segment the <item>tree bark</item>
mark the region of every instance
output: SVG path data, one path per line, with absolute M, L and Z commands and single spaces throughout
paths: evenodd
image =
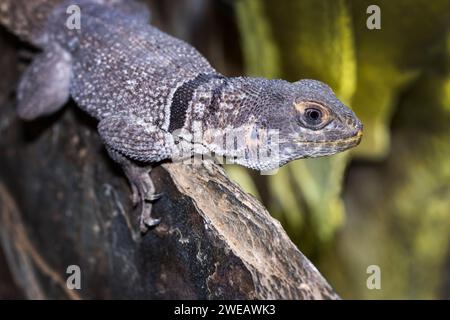
M 0 35 L 0 69 L 3 75 L 0 79 L 0 226 L 1 244 L 14 279 L 26 297 L 36 299 L 90 299 L 94 298 L 185 299 L 333 299 L 339 298 L 326 281 L 290 240 L 278 221 L 274 220 L 260 203 L 228 179 L 220 166 L 208 162 L 201 165 L 166 163 L 152 171 L 157 190 L 165 195 L 154 204 L 153 213 L 163 219 L 160 225 L 143 236 L 138 232 L 137 211 L 132 207 L 129 187 L 121 171 L 108 157 L 96 132 L 96 121 L 86 115 L 72 102 L 56 115 L 29 123 L 19 120 L 16 115 L 13 91 L 20 73 L 17 55 L 17 42 L 3 31 Z M 75 264 L 81 269 L 81 290 L 72 290 L 67 287 L 67 267 Z

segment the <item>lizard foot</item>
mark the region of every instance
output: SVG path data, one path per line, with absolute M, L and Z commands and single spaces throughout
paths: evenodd
M 131 190 L 132 188 L 132 194 L 131 196 L 133 207 L 137 207 L 141 202 L 141 194 L 142 194 L 140 190 L 149 190 L 146 187 L 142 188 L 138 187 L 136 183 L 132 183 L 130 179 Z M 147 192 L 147 193 L 144 191 L 144 200 L 146 200 L 152 202 L 157 200 L 161 198 L 163 194 L 164 193 L 152 193 L 154 194 Z
M 133 205 L 136 206 L 140 205 L 141 209 L 140 218 L 140 230 L 143 234 L 151 227 L 153 227 L 159 224 L 161 219 L 152 218 L 152 202 L 153 202 L 161 198 L 162 194 L 160 193 L 155 193 L 155 188 L 150 175 L 151 170 L 151 166 L 145 167 L 135 165 L 131 165 L 124 168 L 132 189 L 132 197 Z
M 162 194 L 160 193 L 156 193 L 154 184 L 150 175 L 152 169 L 152 165 L 140 165 L 137 163 L 132 161 L 111 148 L 107 148 L 107 150 L 112 159 L 119 163 L 128 179 L 129 183 L 131 187 L 132 195 L 131 199 L 134 207 L 140 207 L 140 211 L 139 226 L 141 233 L 147 232 L 149 228 L 156 226 L 160 223 L 160 219 L 154 218 L 152 216 L 152 203 L 161 198 Z

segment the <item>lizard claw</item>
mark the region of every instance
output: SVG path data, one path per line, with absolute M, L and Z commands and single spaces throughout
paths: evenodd
M 157 200 L 161 198 L 163 195 L 163 193 L 158 193 L 156 194 L 150 194 L 145 197 L 145 200 L 152 202 Z
M 152 207 L 151 203 L 146 202 L 142 200 L 142 209 L 140 219 L 140 230 L 143 234 L 147 232 L 149 228 L 157 226 L 160 223 L 161 219 L 157 218 L 153 218 L 151 215 L 151 211 Z

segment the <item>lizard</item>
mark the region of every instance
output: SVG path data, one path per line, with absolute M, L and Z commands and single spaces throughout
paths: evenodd
M 192 46 L 153 27 L 150 23 L 150 12 L 143 4 L 133 1 L 111 0 L 33 0 L 0 0 L 0 23 L 21 39 L 40 50 L 23 74 L 17 89 L 17 111 L 20 118 L 30 120 L 57 112 L 71 97 L 82 110 L 98 120 L 98 132 L 111 158 L 121 166 L 131 186 L 133 205 L 140 208 L 140 230 L 144 233 L 161 222 L 152 215 L 152 203 L 162 196 L 156 192 L 150 173 L 153 167 L 163 161 L 173 160 L 186 143 L 194 145 L 194 153 L 233 157 L 237 164 L 257 170 L 270 170 L 297 159 L 332 155 L 358 145 L 361 140 L 363 125 L 352 110 L 339 100 L 329 86 L 317 80 L 306 79 L 290 82 L 280 79 L 268 79 L 252 77 L 227 77 L 221 74 Z M 255 156 L 255 140 L 264 135 L 264 129 L 278 133 L 277 152 L 265 157 Z M 239 132 L 240 146 L 230 149 L 221 141 L 207 134 L 193 141 L 197 131 L 205 132 L 211 129 L 220 135 Z M 68 28 L 67 23 L 69 7 L 80 9 L 80 28 Z

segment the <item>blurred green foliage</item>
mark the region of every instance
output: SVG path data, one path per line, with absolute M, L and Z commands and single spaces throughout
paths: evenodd
M 296 161 L 282 168 L 273 176 L 259 177 L 239 167 L 228 167 L 230 175 L 263 201 L 271 213 L 281 221 L 292 238 L 317 265 L 343 297 L 364 298 L 428 298 L 439 297 L 445 274 L 445 258 L 450 252 L 450 88 L 450 0 L 380 0 L 376 1 L 356 0 L 241 0 L 236 2 L 236 13 L 241 35 L 246 70 L 249 75 L 295 81 L 301 78 L 314 78 L 328 83 L 342 100 L 352 107 L 365 125 L 365 134 L 360 146 L 351 151 L 331 157 Z M 368 290 L 366 286 L 366 267 L 372 264 L 380 265 L 382 272 L 382 290 Z M 367 7 L 373 3 L 381 7 L 381 30 L 370 30 L 366 27 Z
M 273 2 L 267 1 L 250 0 L 237 2 L 238 17 L 241 27 L 245 57 L 248 74 L 270 78 L 283 78 L 294 81 L 300 78 L 313 78 L 322 80 L 331 85 L 342 100 L 350 104 L 356 85 L 356 63 L 350 12 L 344 1 L 282 1 L 282 5 L 277 5 Z M 312 227 L 318 232 L 310 234 L 312 238 L 302 240 L 313 242 L 318 241 L 325 242 L 333 235 L 336 228 L 342 224 L 344 213 L 342 202 L 339 196 L 341 189 L 341 180 L 348 156 L 344 154 L 335 157 L 295 162 L 283 168 L 275 175 L 268 177 L 270 190 L 274 200 L 269 203 L 269 210 L 282 221 L 295 239 L 300 240 L 305 233 L 298 231 Z M 311 220 L 305 223 L 305 211 L 315 212 L 306 216 Z

